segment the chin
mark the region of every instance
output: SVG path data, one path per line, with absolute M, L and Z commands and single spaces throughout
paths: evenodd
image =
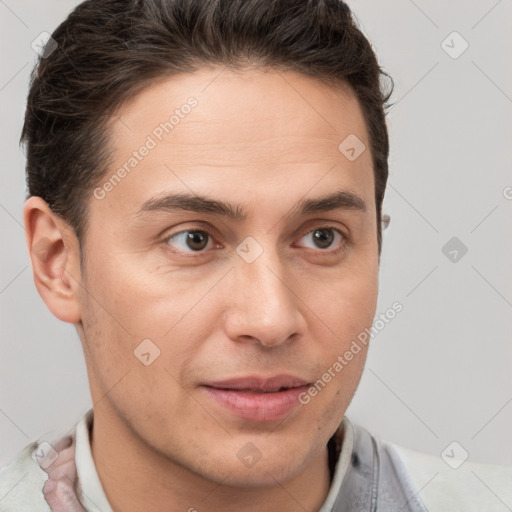
M 315 457 L 308 457 L 308 453 L 301 453 L 299 447 L 284 447 L 280 442 L 273 446 L 261 446 L 261 451 L 249 442 L 234 449 L 230 446 L 217 451 L 208 453 L 208 457 L 198 469 L 202 477 L 225 486 L 240 488 L 259 488 L 271 486 L 288 481 L 300 473 Z
M 231 472 L 221 483 L 227 486 L 239 488 L 260 488 L 274 486 L 279 482 L 281 484 L 289 480 L 299 473 L 302 467 L 297 467 L 291 464 L 293 469 L 290 468 L 290 462 L 283 463 L 265 462 L 262 459 L 254 466 L 250 468 L 240 467 L 240 464 L 236 464 L 230 468 Z

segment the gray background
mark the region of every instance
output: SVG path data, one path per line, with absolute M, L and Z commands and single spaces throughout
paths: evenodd
M 410 448 L 439 455 L 454 439 L 469 453 L 469 460 L 512 465 L 512 264 L 512 202 L 503 191 L 512 186 L 511 161 L 512 70 L 510 63 L 512 24 L 512 0 L 402 1 L 390 2 L 348 1 L 376 50 L 382 66 L 394 77 L 396 85 L 393 101 L 397 102 L 388 115 L 391 142 L 390 175 L 384 210 L 392 216 L 389 229 L 385 232 L 377 315 L 399 300 L 405 309 L 373 339 L 365 373 L 347 415 L 381 437 Z M 30 71 L 36 59 L 30 43 L 43 31 L 52 32 L 77 2 L 60 0 L 30 1 L 0 0 L 0 33 L 2 48 L 0 86 L 2 163 L 0 196 L 1 250 L 0 299 L 1 324 L 0 357 L 0 465 L 8 462 L 29 442 L 55 428 L 70 428 L 91 405 L 82 347 L 73 325 L 62 323 L 49 312 L 36 291 L 25 242 L 22 215 L 25 190 L 23 154 L 18 146 Z M 469 48 L 456 59 L 446 54 L 441 42 L 455 30 L 469 43 Z M 454 235 L 468 248 L 468 253 L 454 263 L 441 250 Z M 446 42 L 456 53 L 462 46 L 452 36 Z

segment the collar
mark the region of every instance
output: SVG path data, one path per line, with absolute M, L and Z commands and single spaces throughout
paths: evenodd
M 102 487 L 91 452 L 90 436 L 92 431 L 93 413 L 92 407 L 82 418 L 77 425 L 76 432 L 75 462 L 77 471 L 77 494 L 80 500 L 88 512 L 113 512 Z
M 333 442 L 336 450 L 337 460 L 332 481 L 330 487 L 329 492 L 319 512 L 331 512 L 335 502 L 339 494 L 342 483 L 349 469 L 354 446 L 354 429 L 352 424 L 345 415 L 342 422 L 329 442 Z

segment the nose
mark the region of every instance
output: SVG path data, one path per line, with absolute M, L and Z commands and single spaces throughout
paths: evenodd
M 257 342 L 267 348 L 274 347 L 291 342 L 304 333 L 304 318 L 300 310 L 301 299 L 293 289 L 293 281 L 290 269 L 283 264 L 275 250 L 265 249 L 260 256 L 250 263 L 240 256 L 235 259 L 235 268 L 231 273 L 229 305 L 224 316 L 226 333 L 232 339 L 238 341 L 249 341 Z

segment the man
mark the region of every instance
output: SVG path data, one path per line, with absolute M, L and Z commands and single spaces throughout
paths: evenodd
M 27 146 L 27 179 L 29 190 L 24 217 L 36 288 L 53 315 L 76 326 L 82 342 L 94 407 L 67 434 L 32 442 L 0 475 L 0 510 L 44 511 L 199 511 L 503 510 L 512 506 L 512 470 L 467 462 L 455 471 L 438 457 L 421 454 L 379 439 L 344 416 L 364 370 L 370 328 L 376 311 L 383 217 L 381 212 L 387 177 L 388 135 L 383 111 L 390 94 L 380 89 L 381 70 L 370 45 L 354 23 L 347 5 L 336 1 L 120 1 L 90 0 L 79 5 L 53 34 L 31 84 L 22 138 Z M 481 492 L 472 485 L 471 471 L 476 471 L 494 492 Z

